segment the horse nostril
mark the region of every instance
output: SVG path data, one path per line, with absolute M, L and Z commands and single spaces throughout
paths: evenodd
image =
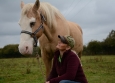
M 28 46 L 26 46 L 26 50 L 28 50 Z

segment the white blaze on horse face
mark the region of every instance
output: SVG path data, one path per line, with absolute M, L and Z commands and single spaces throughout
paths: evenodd
M 20 36 L 20 41 L 19 48 L 19 52 L 22 54 L 32 54 L 33 50 L 33 45 L 34 41 L 32 37 L 28 34 L 24 33 L 21 33 Z M 21 30 L 23 30 L 27 31 L 32 32 L 32 28 L 30 27 L 30 23 L 33 22 L 35 22 L 35 18 L 31 17 L 33 18 L 29 18 L 25 15 L 23 16 L 22 16 L 19 22 L 19 24 L 21 28 Z

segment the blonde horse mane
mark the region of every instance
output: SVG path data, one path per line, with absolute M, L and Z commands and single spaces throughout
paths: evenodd
M 40 7 L 40 11 L 43 12 L 44 16 L 45 15 L 47 22 L 48 27 L 53 28 L 55 28 L 57 26 L 56 17 L 61 19 L 64 20 L 65 20 L 65 19 L 58 9 L 53 6 L 50 4 L 46 2 L 41 2 Z
M 44 15 L 46 19 L 46 23 L 49 28 L 52 29 L 50 28 L 55 28 L 57 25 L 56 18 L 60 19 L 65 20 L 65 19 L 58 9 L 53 6 L 50 4 L 46 2 L 40 2 L 40 8 L 37 10 Z M 34 4 L 32 3 L 28 3 L 30 4 L 26 4 L 24 8 L 22 10 L 22 15 L 26 15 L 28 11 L 32 8 Z

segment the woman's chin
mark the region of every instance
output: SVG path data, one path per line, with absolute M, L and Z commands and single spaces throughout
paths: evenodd
M 57 44 L 56 49 L 59 49 L 59 46 Z

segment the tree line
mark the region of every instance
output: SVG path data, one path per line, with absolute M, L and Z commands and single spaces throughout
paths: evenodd
M 12 45 L 7 45 L 2 48 L 0 48 L 0 58 L 15 58 L 28 57 L 26 58 L 31 57 L 35 57 L 35 54 L 29 55 L 24 55 L 20 54 L 19 49 L 18 51 L 18 46 L 20 45 L 16 44 L 10 44 Z M 37 47 L 37 49 L 40 56 L 41 54 L 41 52 L 39 47 Z M 33 53 L 35 53 L 34 51 Z
M 83 54 L 86 55 L 115 55 L 115 30 L 112 30 L 109 34 L 103 41 L 99 41 L 95 40 L 89 42 L 87 46 L 85 44 L 84 47 Z
M 99 41 L 95 40 L 89 42 L 88 45 L 84 45 L 83 54 L 84 55 L 115 55 L 115 30 L 112 30 L 109 34 L 103 41 Z M 28 56 L 27 55 L 23 56 L 23 55 L 19 53 L 18 46 L 18 44 L 13 44 L 15 45 L 7 45 L 2 48 L 0 48 L 0 58 L 15 58 L 26 57 Z M 41 52 L 39 47 L 37 47 L 39 55 L 40 54 L 41 56 Z M 30 57 L 34 56 L 36 55 L 31 55 L 29 56 L 28 57 Z

